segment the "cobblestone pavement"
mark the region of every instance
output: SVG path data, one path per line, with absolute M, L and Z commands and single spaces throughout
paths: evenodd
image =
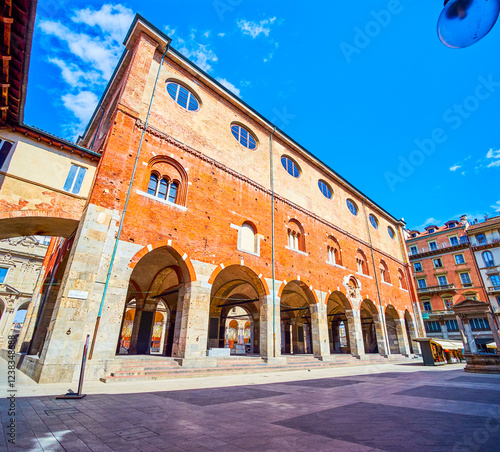
M 278 375 L 239 376 L 235 375 L 208 379 L 120 384 L 109 385 L 94 383 L 87 384 L 88 395 L 82 400 L 55 400 L 59 385 L 35 385 L 20 375 L 19 384 L 23 389 L 16 401 L 16 445 L 8 443 L 8 403 L 3 394 L 0 406 L 3 428 L 0 438 L 0 450 L 25 451 L 257 451 L 424 451 L 429 452 L 500 451 L 500 376 L 464 374 L 461 366 L 434 369 L 416 365 L 393 365 L 312 372 L 284 372 Z

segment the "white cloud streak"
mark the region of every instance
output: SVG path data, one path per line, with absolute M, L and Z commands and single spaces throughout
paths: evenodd
M 236 95 L 239 96 L 240 96 L 240 89 L 238 88 L 233 84 L 227 80 L 223 78 L 217 78 L 217 81 L 220 83 Z
M 259 22 L 254 22 L 245 20 L 241 20 L 237 21 L 237 27 L 241 30 L 243 34 L 251 36 L 254 39 L 262 34 L 267 37 L 270 33 L 271 29 L 271 25 L 276 21 L 276 16 L 271 18 L 262 20 Z

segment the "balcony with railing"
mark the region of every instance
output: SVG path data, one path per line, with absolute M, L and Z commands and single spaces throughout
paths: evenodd
M 500 286 L 498 285 L 494 286 L 489 286 L 487 289 L 489 294 L 493 294 L 500 293 Z
M 469 238 L 463 235 L 457 243 L 445 242 L 435 246 L 431 247 L 425 247 L 417 248 L 412 250 L 413 246 L 410 245 L 410 249 L 409 254 L 411 260 L 423 254 L 430 253 L 435 253 L 437 254 L 447 250 L 458 249 L 467 247 L 469 243 Z
M 493 238 L 481 240 L 478 240 L 474 238 L 471 238 L 470 241 L 472 247 L 475 248 L 479 248 L 485 246 L 500 246 L 500 238 Z
M 447 285 L 429 286 L 430 287 L 417 288 L 418 295 L 419 294 L 429 294 L 445 292 L 456 292 L 455 284 L 445 284 Z

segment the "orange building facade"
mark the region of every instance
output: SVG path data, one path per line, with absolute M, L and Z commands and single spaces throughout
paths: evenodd
M 453 306 L 467 299 L 488 302 L 488 298 L 470 242 L 467 229 L 469 225 L 465 216 L 460 221 L 452 220 L 447 222 L 444 226 L 430 225 L 426 227 L 424 232 L 410 231 L 407 245 L 427 335 L 438 338 L 462 340 Z M 479 349 L 486 350 L 486 344 L 493 341 L 488 319 L 479 317 L 468 319 L 473 337 Z
M 87 206 L 70 250 L 56 301 L 42 316 L 52 318 L 47 327 L 34 332 L 32 350 L 23 362 L 24 370 L 39 381 L 68 381 L 76 375 L 83 341 L 89 333 L 92 345 L 88 366 L 89 378 L 99 378 L 117 367 L 122 354 L 155 354 L 173 357 L 186 366 L 212 366 L 214 357 L 225 353 L 258 355 L 268 361 L 286 362 L 286 356 L 309 353 L 322 360 L 334 360 L 336 354 L 350 354 L 361 359 L 367 354 L 409 354 L 415 351 L 410 338 L 425 335 L 405 247 L 402 222 L 396 219 L 171 47 L 169 38 L 138 16 L 126 37 L 124 54 L 79 145 L 102 155 Z

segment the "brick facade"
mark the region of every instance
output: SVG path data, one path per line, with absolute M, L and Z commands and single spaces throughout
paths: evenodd
M 251 326 L 252 350 L 271 361 L 289 353 L 310 353 L 327 361 L 334 352 L 348 352 L 360 357 L 372 350 L 384 355 L 412 352 L 410 338 L 424 334 L 410 276 L 401 223 L 171 48 L 159 68 L 167 38 L 149 29 L 140 17 L 133 25 L 126 41 L 127 53 L 103 97 L 103 121 L 96 114 L 80 144 L 102 154 L 93 187 L 71 251 L 39 360 L 28 359 L 32 375 L 40 381 L 71 380 L 78 361 L 78 350 L 86 334 L 93 335 L 96 317 L 105 291 L 102 314 L 89 367 L 91 378 L 99 377 L 114 366 L 125 326 L 124 312 L 131 310 L 127 353 L 149 353 L 156 312 L 167 311 L 163 354 L 181 359 L 184 365 L 210 364 L 206 349 L 224 347 L 224 319 L 230 319 L 231 306 L 244 306 Z M 199 111 L 188 111 L 173 100 L 165 88 L 168 81 L 179 83 L 195 95 L 200 105 Z M 151 174 L 179 184 L 175 203 L 147 193 Z M 243 126 L 256 138 L 256 150 L 240 145 L 231 132 L 231 124 Z M 255 250 L 243 249 L 242 230 L 247 223 L 255 234 Z M 282 155 L 290 158 L 300 167 L 300 178 L 291 177 L 281 164 Z M 326 181 L 334 193 L 330 200 L 318 189 L 318 180 Z M 84 301 L 70 298 L 69 291 L 77 289 L 89 295 Z M 296 250 L 288 236 L 292 228 L 301 238 Z M 328 260 L 328 246 L 337 251 L 336 263 Z M 145 124 L 153 90 L 155 94 L 146 131 Z M 346 206 L 349 199 L 358 207 L 354 216 Z M 364 274 L 359 274 L 358 257 L 364 259 Z M 127 193 L 137 159 L 136 172 L 128 199 Z M 338 328 L 346 329 L 346 337 L 339 342 Z M 381 266 L 387 274 L 387 282 L 381 281 Z M 122 228 L 118 243 L 114 241 L 122 221 Z M 274 197 L 274 231 L 272 225 L 272 201 Z M 376 227 L 370 223 L 369 216 L 375 216 Z M 275 264 L 273 284 L 273 240 Z

